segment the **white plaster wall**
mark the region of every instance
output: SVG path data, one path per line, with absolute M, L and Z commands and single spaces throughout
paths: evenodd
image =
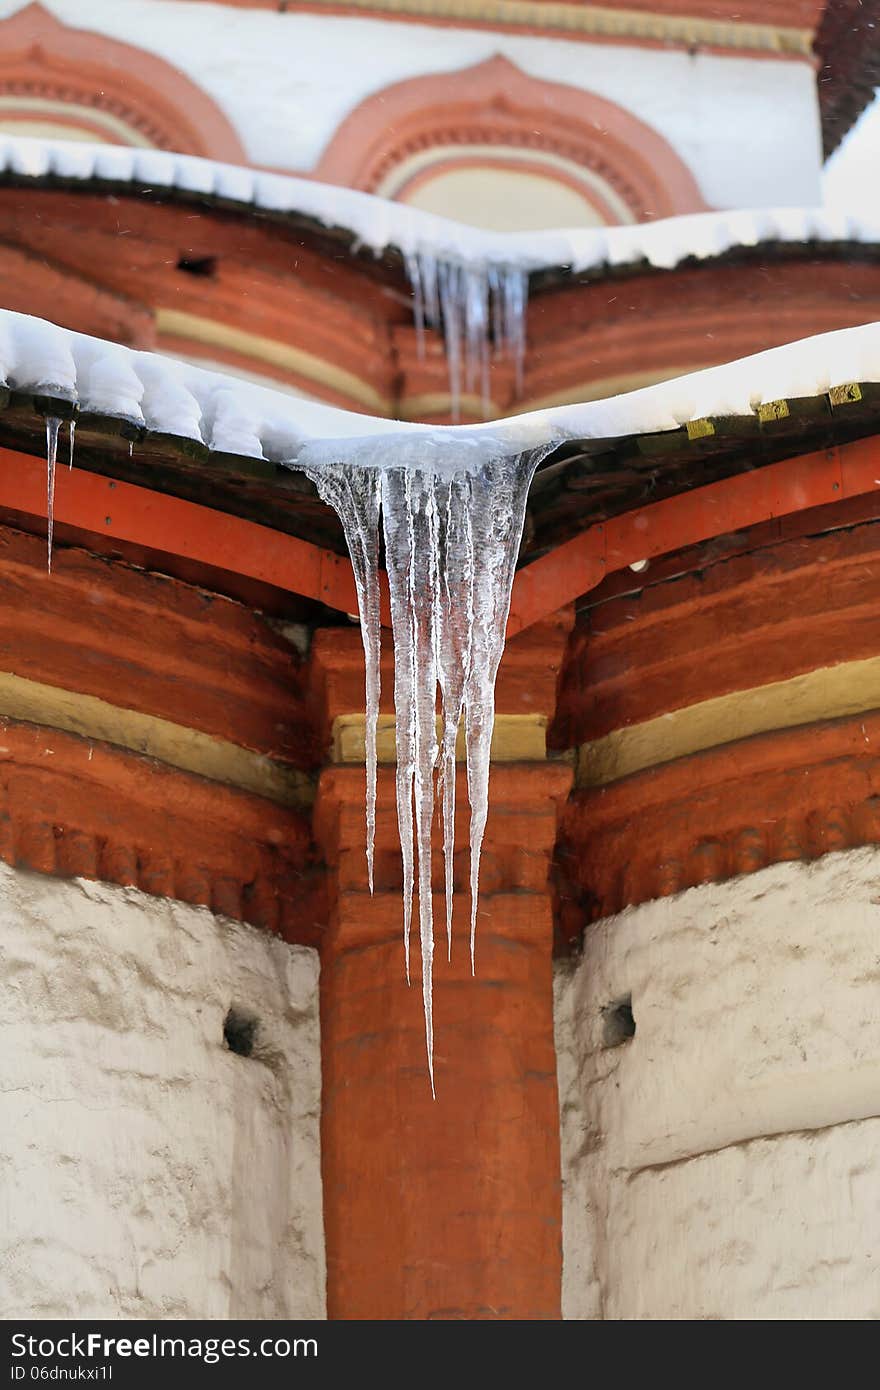
M 101 32 L 126 43 L 139 45 L 183 70 L 217 102 L 237 130 L 253 162 L 304 172 L 313 168 L 341 121 L 360 101 L 388 85 L 414 76 L 454 71 L 502 54 L 531 76 L 594 92 L 625 107 L 665 137 L 690 167 L 708 204 L 717 208 L 818 203 L 821 156 L 814 72 L 808 61 L 784 61 L 605 44 L 317 14 L 285 13 L 171 0 L 67 0 L 41 0 L 64 23 Z M 16 12 L 26 0 L 0 0 L 0 17 Z
M 316 955 L 207 912 L 99 883 L 59 881 L 0 865 L 0 1314 L 6 1318 L 323 1318 L 325 1278 L 319 1155 L 320 1063 Z M 227 1050 L 222 1025 L 230 1004 L 252 1012 L 260 1019 L 254 1055 L 246 1059 Z
M 557 1040 L 562 1118 L 564 1206 L 564 1316 L 573 1318 L 880 1318 L 880 867 L 880 850 L 867 849 L 828 856 L 812 864 L 788 864 L 644 905 L 588 929 L 582 959 L 557 971 Z M 605 1047 L 603 1008 L 631 994 L 636 1034 L 619 1047 Z

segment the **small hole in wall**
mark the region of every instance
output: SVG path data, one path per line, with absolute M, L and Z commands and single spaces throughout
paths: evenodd
M 603 1043 L 606 1048 L 617 1047 L 628 1041 L 635 1035 L 636 1025 L 633 1013 L 631 996 L 626 996 L 607 1006 L 603 1011 Z
M 189 256 L 182 254 L 179 258 L 177 264 L 178 270 L 197 277 L 215 277 L 217 266 L 217 258 L 213 256 Z
M 229 1050 L 238 1055 L 248 1057 L 252 1056 L 259 1020 L 253 1015 L 231 1007 L 224 1020 L 223 1033 L 224 1041 Z

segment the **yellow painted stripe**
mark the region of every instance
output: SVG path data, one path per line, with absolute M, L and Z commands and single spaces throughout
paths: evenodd
M 813 31 L 809 29 L 747 22 L 714 20 L 696 16 L 681 16 L 572 3 L 537 3 L 533 0 L 347 0 L 352 8 L 381 13 L 441 19 L 451 19 L 560 31 L 600 38 L 641 39 L 690 45 L 703 44 L 726 48 L 788 54 L 809 57 L 812 50 Z M 336 5 L 339 0 L 317 0 L 319 4 Z
M 400 403 L 401 419 L 419 422 L 438 415 L 452 415 L 452 395 L 443 391 L 426 393 L 405 397 Z M 486 403 L 485 413 L 482 397 L 473 393 L 463 392 L 459 398 L 459 414 L 466 420 L 482 421 L 499 417 L 502 413 L 500 405 L 490 399 Z
M 277 763 L 267 756 L 158 717 L 112 705 L 102 699 L 33 681 L 10 673 L 0 672 L 0 715 L 45 726 L 90 739 L 106 742 L 156 759 L 165 764 L 255 794 L 284 805 L 303 808 L 312 803 L 314 791 L 311 777 Z
M 259 362 L 264 362 L 305 377 L 323 386 L 329 386 L 368 407 L 375 414 L 389 416 L 393 404 L 369 384 L 341 367 L 289 344 L 245 331 L 215 320 L 164 307 L 155 309 L 157 332 L 173 337 L 182 337 L 217 348 L 226 349 Z
M 578 747 L 576 758 L 576 786 L 601 787 L 644 769 L 765 732 L 787 729 L 821 720 L 839 718 L 880 708 L 880 656 L 819 669 L 782 681 L 713 698 L 610 733 Z
M 502 715 L 496 715 L 491 751 L 492 761 L 501 762 L 545 760 L 546 756 L 546 741 L 547 717 L 543 715 Z M 363 763 L 365 759 L 365 738 L 366 720 L 364 714 L 353 713 L 337 716 L 333 723 L 331 757 L 334 763 Z M 395 743 L 395 720 L 393 715 L 379 715 L 377 731 L 377 754 L 379 763 L 394 763 L 396 758 Z M 464 732 L 460 728 L 457 742 L 456 757 L 462 761 L 465 755 Z M 442 730 L 438 719 L 438 739 Z

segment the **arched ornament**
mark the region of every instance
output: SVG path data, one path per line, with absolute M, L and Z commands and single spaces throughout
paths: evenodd
M 667 141 L 656 131 L 623 107 L 591 92 L 530 77 L 501 55 L 464 70 L 415 78 L 388 87 L 361 102 L 340 125 L 313 173 L 318 179 L 371 192 L 395 193 L 395 171 L 420 162 L 423 177 L 431 149 L 437 149 L 436 173 L 475 146 L 519 151 L 535 162 L 545 157 L 548 177 L 559 164 L 584 170 L 583 195 L 595 203 L 596 184 L 604 184 L 631 212 L 633 220 L 642 221 L 708 209 L 693 174 Z M 405 196 L 406 181 L 404 177 L 396 194 Z
M 0 23 L 0 122 L 9 128 L 19 125 L 26 134 L 41 126 L 70 130 L 70 136 L 117 144 L 141 145 L 239 163 L 246 162 L 246 153 L 232 126 L 213 101 L 176 68 L 145 51 L 94 32 L 64 25 L 39 4 L 33 3 Z

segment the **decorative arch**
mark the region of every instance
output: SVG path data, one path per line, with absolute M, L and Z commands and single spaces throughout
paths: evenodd
M 107 143 L 141 145 L 234 162 L 244 162 L 247 156 L 231 124 L 211 99 L 176 68 L 142 50 L 98 34 L 64 25 L 36 2 L 0 23 L 0 121 L 8 127 L 20 126 L 23 134 L 58 127 L 72 137 Z
M 436 151 L 435 169 L 450 167 L 475 146 L 501 152 L 516 150 L 524 160 L 543 161 L 548 174 L 559 167 L 561 179 L 579 180 L 586 200 L 601 210 L 618 201 L 629 209 L 632 219 L 641 221 L 708 209 L 692 173 L 670 145 L 657 132 L 622 107 L 595 94 L 564 85 L 533 79 L 500 54 L 468 69 L 412 79 L 390 86 L 366 99 L 341 123 L 313 174 L 321 180 L 400 197 L 411 180 L 405 170 L 416 168 L 422 181 Z M 395 170 L 403 171 L 401 185 L 395 189 Z

